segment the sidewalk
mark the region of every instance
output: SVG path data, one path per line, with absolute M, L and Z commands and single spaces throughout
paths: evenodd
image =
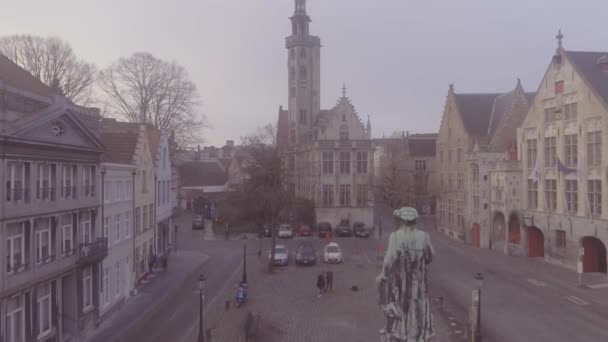
M 242 326 L 248 311 L 261 316 L 260 331 L 257 341 L 272 342 L 288 342 L 379 341 L 379 331 L 386 322 L 378 306 L 375 279 L 379 269 L 378 265 L 358 263 L 348 263 L 337 265 L 318 265 L 311 267 L 296 267 L 292 263 L 288 266 L 277 269 L 274 274 L 266 273 L 265 259 L 248 258 L 249 301 L 239 310 L 234 305 L 235 288 L 227 288 L 222 298 L 210 311 L 218 314 L 206 319 L 205 328 L 210 329 L 213 342 L 245 342 Z M 448 312 L 441 310 L 437 298 L 433 298 L 433 309 L 436 335 L 433 341 L 441 342 L 464 341 L 462 327 Z M 334 273 L 334 292 L 328 293 L 318 299 L 315 284 L 317 273 L 331 269 Z M 224 300 L 231 300 L 230 311 L 225 311 Z M 197 336 L 189 336 L 188 342 L 195 341 Z M 353 291 L 352 286 L 357 286 L 357 290 Z
M 169 266 L 166 272 L 159 270 L 147 277 L 148 281 L 138 287 L 138 294 L 129 298 L 116 311 L 112 313 L 94 330 L 92 334 L 85 339 L 86 342 L 102 342 L 119 340 L 121 336 L 140 321 L 145 318 L 147 312 L 153 311 L 163 304 L 165 298 L 172 293 L 178 290 L 188 276 L 203 263 L 207 260 L 208 256 L 199 252 L 189 251 L 178 251 L 171 253 L 169 260 Z

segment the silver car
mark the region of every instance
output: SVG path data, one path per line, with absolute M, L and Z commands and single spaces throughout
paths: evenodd
M 273 263 L 275 265 L 288 265 L 289 259 L 289 253 L 287 248 L 285 245 L 277 244 L 275 247 L 275 253 Z M 269 259 L 271 258 L 271 254 L 269 251 Z

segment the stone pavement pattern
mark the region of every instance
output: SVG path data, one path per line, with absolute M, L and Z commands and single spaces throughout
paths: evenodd
M 249 256 L 248 262 L 249 302 L 238 310 L 234 305 L 235 288 L 227 288 L 223 298 L 206 312 L 214 313 L 213 317 L 205 317 L 205 328 L 210 329 L 213 342 L 236 342 L 245 341 L 241 327 L 248 312 L 261 314 L 260 335 L 256 341 L 274 342 L 379 341 L 379 330 L 385 322 L 377 303 L 375 279 L 380 267 L 367 258 L 352 256 L 343 264 L 335 265 L 317 265 L 313 267 L 296 267 L 291 259 L 289 266 L 278 268 L 274 274 L 266 274 L 265 258 L 258 259 Z M 433 341 L 462 341 L 462 327 L 454 320 L 449 320 L 447 313 L 439 309 L 439 305 L 434 305 L 435 329 L 437 334 Z M 315 284 L 317 275 L 324 270 L 332 270 L 334 274 L 334 291 L 318 298 Z M 224 311 L 225 300 L 231 300 L 230 311 Z M 195 341 L 197 336 L 190 336 L 188 341 Z M 352 291 L 351 286 L 357 286 L 359 291 Z M 457 335 L 453 331 L 460 331 Z

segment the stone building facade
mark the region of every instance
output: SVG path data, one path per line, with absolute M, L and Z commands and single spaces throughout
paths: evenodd
M 100 166 L 103 147 L 98 134 L 99 111 L 74 105 L 56 91 L 48 87 L 0 54 L 0 148 L 2 152 L 0 159 L 0 252 L 0 341 L 51 341 L 80 340 L 95 327 L 100 314 L 99 289 L 99 278 L 101 263 L 108 253 L 108 243 L 102 232 L 100 222 Z
M 517 135 L 522 164 L 522 189 L 523 199 L 521 235 L 520 246 L 529 257 L 541 257 L 548 261 L 585 272 L 606 272 L 607 259 L 606 255 L 608 212 L 606 174 L 608 163 L 608 139 L 606 125 L 608 114 L 608 52 L 588 52 L 570 51 L 563 49 L 560 34 L 558 47 L 550 63 L 526 118 Z
M 306 11 L 306 1 L 297 1 L 294 15 L 290 18 L 292 23 L 292 35 L 286 38 L 286 47 L 288 51 L 288 110 L 279 109 L 278 141 L 285 152 L 288 172 L 287 186 L 296 196 L 314 200 L 317 221 L 329 222 L 334 226 L 344 219 L 352 223 L 361 222 L 370 227 L 373 223 L 373 204 L 372 197 L 373 175 L 371 129 L 369 122 L 365 126 L 343 87 L 343 93 L 334 108 L 327 110 L 320 110 L 320 38 L 310 34 L 309 25 L 311 20 Z

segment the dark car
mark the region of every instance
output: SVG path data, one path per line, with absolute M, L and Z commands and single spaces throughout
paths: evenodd
M 308 243 L 303 243 L 298 245 L 296 252 L 295 259 L 296 265 L 315 265 L 317 260 L 317 255 L 315 250 L 312 244 Z
M 348 220 L 342 220 L 336 229 L 336 232 L 338 236 L 352 236 L 353 232 L 349 222 Z
M 262 238 L 263 237 L 272 237 L 272 230 L 271 225 L 267 224 L 263 224 L 265 225 L 260 225 L 258 229 L 258 237 Z
M 369 231 L 362 222 L 355 222 L 353 226 L 354 234 L 357 237 L 368 237 L 370 236 L 370 232 Z
M 298 232 L 298 234 L 301 236 L 312 236 L 312 229 L 307 224 L 303 224 L 299 227 Z
M 330 223 L 326 222 L 321 222 L 317 224 L 318 236 L 321 238 L 325 238 L 326 236 L 326 234 L 332 235 L 332 227 Z
M 192 228 L 193 230 L 198 229 L 204 229 L 204 221 L 202 216 L 199 215 L 192 219 Z

